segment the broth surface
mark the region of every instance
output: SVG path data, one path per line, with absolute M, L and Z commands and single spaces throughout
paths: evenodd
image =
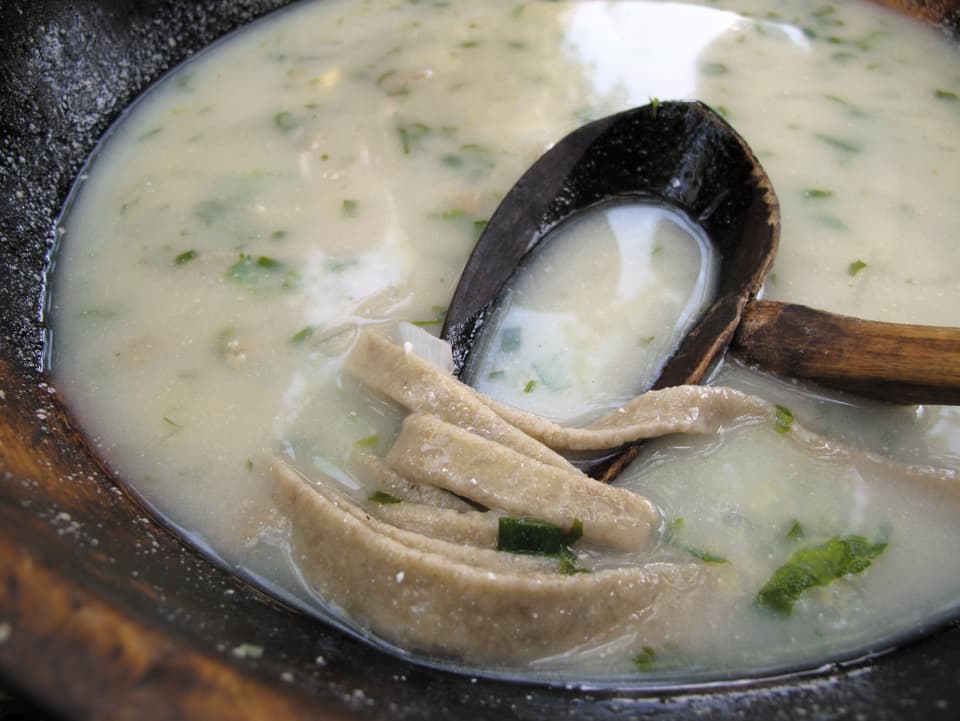
M 934 32 L 869 5 L 727 0 L 706 6 L 654 2 L 402 3 L 329 1 L 299 5 L 224 41 L 168 76 L 118 122 L 88 167 L 63 218 L 53 278 L 50 361 L 57 386 L 111 468 L 193 542 L 302 607 L 366 635 L 306 589 L 289 559 L 286 521 L 273 504 L 268 459 L 278 452 L 307 474 L 325 474 L 349 489 L 362 486 L 346 469 L 357 447 L 383 454 L 396 433 L 400 413 L 340 374 L 343 360 L 360 328 L 406 319 L 436 332 L 462 267 L 482 226 L 513 182 L 551 143 L 585 121 L 659 98 L 698 98 L 722 112 L 757 153 L 779 193 L 783 238 L 765 296 L 878 320 L 960 325 L 960 218 L 952 198 L 960 184 L 960 64 L 956 48 Z M 698 440 L 666 438 L 649 445 L 622 482 L 649 496 L 680 529 L 683 547 L 706 549 L 728 562 L 731 582 L 714 607 L 704 609 L 696 643 L 659 652 L 657 664 L 638 664 L 608 648 L 581 651 L 523 668 L 477 668 L 469 659 L 442 662 L 473 672 L 569 680 L 722 677 L 857 653 L 929 624 L 954 607 L 960 588 L 959 528 L 954 486 L 922 483 L 880 464 L 798 454 L 775 429 L 751 426 Z M 786 406 L 808 427 L 873 454 L 954 474 L 960 463 L 960 414 L 950 407 L 895 408 L 830 396 L 728 366 L 713 382 L 734 385 Z M 788 532 L 796 521 L 811 543 L 842 533 L 887 539 L 888 548 L 867 571 L 807 595 L 788 620 L 759 617 L 750 603 L 759 585 L 798 547 Z M 520 381 L 504 399 L 541 404 L 547 384 Z

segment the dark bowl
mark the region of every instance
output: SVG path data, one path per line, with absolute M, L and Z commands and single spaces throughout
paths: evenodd
M 563 688 L 469 678 L 419 666 L 375 650 L 352 637 L 288 609 L 208 561 L 153 520 L 104 472 L 43 375 L 45 270 L 53 243 L 55 221 L 73 180 L 101 134 L 135 96 L 162 73 L 223 34 L 285 3 L 281 0 L 150 0 L 145 2 L 4 0 L 0 5 L 0 247 L 4 272 L 0 293 L 0 685 L 58 717 L 70 719 L 250 718 L 553 719 L 568 715 L 590 719 L 631 717 L 672 718 L 956 718 L 960 707 L 960 628 L 953 626 L 890 652 L 797 675 L 702 686 L 635 690 Z M 960 34 L 960 3 L 919 0 L 905 8 Z

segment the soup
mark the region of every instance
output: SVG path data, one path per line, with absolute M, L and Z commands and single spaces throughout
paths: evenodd
M 779 193 L 784 225 L 781 247 L 766 295 L 883 320 L 956 324 L 959 297 L 950 196 L 960 174 L 954 158 L 960 110 L 956 49 L 934 34 L 870 6 L 738 5 L 727 10 L 674 3 L 492 3 L 468 7 L 333 2 L 300 5 L 223 42 L 165 79 L 117 124 L 86 171 L 63 218 L 50 309 L 53 328 L 50 361 L 59 387 L 110 467 L 178 529 L 204 549 L 303 609 L 414 658 L 475 673 L 569 680 L 726 677 L 857 654 L 936 623 L 955 607 L 954 486 L 960 446 L 958 413 L 948 408 L 891 408 L 795 387 L 729 364 L 712 382 L 761 396 L 830 442 L 820 454 L 798 445 L 775 425 L 756 420 L 704 436 L 672 435 L 650 444 L 617 485 L 650 503 L 660 523 L 644 548 L 577 552 L 589 585 L 609 572 L 657 564 L 707 576 L 724 591 L 671 623 L 654 641 L 610 637 L 529 658 L 476 652 L 476 646 L 409 641 L 408 630 L 345 611 L 343 597 L 324 597 L 290 545 L 291 523 L 271 469 L 278 459 L 313 482 L 367 502 L 372 488 L 356 460 L 389 456 L 405 412 L 346 373 L 344 363 L 366 334 L 402 320 L 435 332 L 476 235 L 514 179 L 555 140 L 584 121 L 656 98 L 698 97 L 722 112 L 759 154 Z M 795 553 L 862 537 L 870 565 L 804 593 L 784 616 L 757 613 L 756 596 Z M 564 386 L 520 377 L 505 399 L 561 418 L 572 414 Z M 543 573 L 544 559 L 523 557 L 517 566 Z

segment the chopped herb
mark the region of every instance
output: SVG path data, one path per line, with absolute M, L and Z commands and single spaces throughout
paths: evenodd
M 282 132 L 287 133 L 298 127 L 300 123 L 296 116 L 288 111 L 280 111 L 274 115 L 273 121 L 276 128 Z
M 486 220 L 480 219 L 473 221 L 472 225 L 474 233 L 474 238 L 478 240 L 486 228 L 488 221 Z
M 259 256 L 256 262 L 258 267 L 270 270 L 276 270 L 282 268 L 283 264 L 276 260 L 268 256 Z
M 490 380 L 494 380 L 501 379 L 505 377 L 505 372 L 502 370 L 495 370 L 488 373 L 487 378 Z
M 814 587 L 825 586 L 844 576 L 861 573 L 871 565 L 871 561 L 880 555 L 888 545 L 885 541 L 870 543 L 863 535 L 836 536 L 822 544 L 799 550 L 792 555 L 786 564 L 777 569 L 771 578 L 757 593 L 754 603 L 757 607 L 782 615 L 791 615 L 794 604 L 805 591 Z
M 803 197 L 807 199 L 824 199 L 833 197 L 834 193 L 830 190 L 814 188 L 803 189 Z
M 537 380 L 533 379 L 528 380 L 523 389 L 523 393 L 531 393 L 535 389 L 536 385 L 536 381 Z
M 166 416 L 164 416 L 162 420 L 165 423 L 176 429 L 181 429 L 182 427 L 181 425 L 172 419 Z
M 465 211 L 460 208 L 452 208 L 435 214 L 435 217 L 444 220 L 452 220 L 461 218 L 465 215 Z
M 246 462 L 245 466 L 247 471 L 252 472 L 254 468 L 254 464 L 252 460 L 248 459 Z
M 848 267 L 847 271 L 850 276 L 855 276 L 868 266 L 864 260 L 858 260 L 851 262 Z
M 638 344 L 642 346 L 647 346 L 651 344 L 655 341 L 655 335 L 649 335 L 639 339 Z
M 380 505 L 394 505 L 402 502 L 402 500 L 388 493 L 381 491 L 376 491 L 367 498 L 371 502 Z
M 820 222 L 823 225 L 833 230 L 844 231 L 848 230 L 848 226 L 841 220 L 835 216 L 831 215 L 821 215 L 816 217 L 816 220 Z
M 788 531 L 786 532 L 785 537 L 790 540 L 795 541 L 803 539 L 805 536 L 805 532 L 802 526 L 798 520 L 794 519 Z
M 790 409 L 779 404 L 775 406 L 775 411 L 774 426 L 775 430 L 781 433 L 786 433 L 791 430 L 794 419 L 794 415 Z
M 678 538 L 680 529 L 684 522 L 683 518 L 677 518 L 668 523 L 664 531 L 663 538 L 663 542 L 696 558 L 706 563 L 721 564 L 726 564 L 730 561 L 723 557 L 700 548 L 681 543 Z
M 397 129 L 401 144 L 402 150 L 404 154 L 410 154 L 411 150 L 417 149 L 420 147 L 422 139 L 429 134 L 430 128 L 426 124 L 419 122 L 411 122 L 398 124 Z
M 498 531 L 497 550 L 525 554 L 552 556 L 559 556 L 583 536 L 583 523 L 578 519 L 574 520 L 570 530 L 565 530 L 559 526 L 542 520 L 517 518 L 502 516 L 498 522 Z
M 649 103 L 651 107 L 651 118 L 656 119 L 661 101 L 659 100 L 661 99 L 654 97 L 649 98 Z
M 501 330 L 499 348 L 500 352 L 507 353 L 513 353 L 519 351 L 522 345 L 522 329 L 519 327 L 508 327 Z
M 834 136 L 822 133 L 816 133 L 815 137 L 819 140 L 837 149 L 850 153 L 856 153 L 861 151 L 862 147 L 857 142 L 842 139 Z
M 187 263 L 193 260 L 198 257 L 198 253 L 195 249 L 191 249 L 178 254 L 174 259 L 174 265 L 182 265 Z
M 311 325 L 307 325 L 290 337 L 290 342 L 296 344 L 301 343 L 309 339 L 315 331 L 315 327 Z
M 292 287 L 296 275 L 293 271 L 281 272 L 287 269 L 284 264 L 268 256 L 260 256 L 256 258 L 246 253 L 241 253 L 237 261 L 227 268 L 224 276 L 229 280 L 243 284 L 264 289 L 277 287 L 282 288 Z
M 327 259 L 323 265 L 326 271 L 338 273 L 348 268 L 359 264 L 359 261 L 355 258 L 347 258 L 345 259 L 333 257 Z
M 363 438 L 356 441 L 354 445 L 358 447 L 371 447 L 376 445 L 380 440 L 379 434 L 373 434 Z
M 282 229 L 276 229 L 271 234 L 271 238 L 277 240 L 285 238 L 288 234 L 286 230 Z
M 934 97 L 938 99 L 952 101 L 956 101 L 960 100 L 960 96 L 955 92 L 943 89 L 938 88 L 933 93 Z
M 559 553 L 560 567 L 560 573 L 564 575 L 572 575 L 587 572 L 587 569 L 582 566 L 576 553 L 568 547 L 563 547 Z
M 834 95 L 825 95 L 824 97 L 840 107 L 846 110 L 852 117 L 863 118 L 869 117 L 868 113 L 852 103 L 844 99 Z
M 146 140 L 155 137 L 163 131 L 163 127 L 158 127 L 144 133 L 137 138 L 138 142 Z
M 460 47 L 465 48 L 472 48 L 478 46 L 479 42 L 474 40 L 466 41 L 460 43 Z
M 342 213 L 348 217 L 356 217 L 358 210 L 358 204 L 356 200 L 350 199 L 344 199 L 342 203 Z
M 640 653 L 639 653 L 633 657 L 633 663 L 637 670 L 646 672 L 652 670 L 655 664 L 657 655 L 655 649 L 649 646 L 643 646 Z
M 227 201 L 219 198 L 214 198 L 201 201 L 194 206 L 193 211 L 194 215 L 201 219 L 205 224 L 210 225 L 222 219 L 229 213 L 230 205 Z
M 710 63 L 705 63 L 701 65 L 701 71 L 708 76 L 718 76 L 727 74 L 729 71 L 729 67 L 723 63 L 712 62 Z
M 426 320 L 412 321 L 412 325 L 422 327 L 442 324 L 445 319 L 447 308 L 443 306 L 432 306 L 432 311 L 434 315 L 433 319 Z

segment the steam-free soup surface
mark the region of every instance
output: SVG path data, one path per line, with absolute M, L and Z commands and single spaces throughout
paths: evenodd
M 403 413 L 342 374 L 343 361 L 361 329 L 403 319 L 437 332 L 459 273 L 484 223 L 517 176 L 558 138 L 588 120 L 659 98 L 698 98 L 722 112 L 758 153 L 778 192 L 783 216 L 782 242 L 765 296 L 875 319 L 950 325 L 960 324 L 960 219 L 953 196 L 960 185 L 960 56 L 940 35 L 868 5 L 725 1 L 709 5 L 649 2 L 406 3 L 329 1 L 300 5 L 225 41 L 173 73 L 119 122 L 89 167 L 63 220 L 53 288 L 51 365 L 59 388 L 111 467 L 169 521 L 221 559 L 317 614 L 358 631 L 358 625 L 303 584 L 287 552 L 288 521 L 274 504 L 268 459 L 279 454 L 306 475 L 363 495 L 362 481 L 347 470 L 352 453 L 388 451 Z M 651 649 L 647 656 L 587 648 L 517 669 L 464 658 L 443 661 L 458 668 L 533 677 L 643 680 L 657 675 L 720 676 L 856 653 L 933 622 L 953 607 L 960 592 L 960 531 L 955 486 L 960 448 L 960 418 L 954 409 L 889 407 L 830 397 L 729 366 L 713 382 L 738 386 L 787 408 L 798 422 L 833 439 L 820 455 L 802 452 L 772 425 L 752 424 L 703 437 L 668 437 L 649 445 L 621 482 L 656 503 L 669 530 L 651 550 L 603 562 L 629 565 L 664 556 L 724 565 L 725 589 L 689 620 L 697 630 L 687 647 Z M 887 546 L 866 570 L 804 594 L 788 617 L 759 614 L 753 600 L 765 581 L 799 549 L 853 534 Z M 549 383 L 532 368 L 485 386 L 490 393 L 556 418 L 577 415 L 566 383 Z M 669 272 L 678 309 L 691 299 L 690 258 L 679 257 Z M 583 403 L 622 402 L 592 388 L 623 388 L 621 376 L 591 379 Z M 614 375 L 631 372 L 591 338 L 588 351 Z M 660 336 L 675 325 L 675 316 L 641 337 Z M 375 629 L 372 640 L 390 644 L 390 629 Z M 905 471 L 907 463 L 936 470 L 927 475 Z M 844 457 L 838 446 L 872 453 Z

